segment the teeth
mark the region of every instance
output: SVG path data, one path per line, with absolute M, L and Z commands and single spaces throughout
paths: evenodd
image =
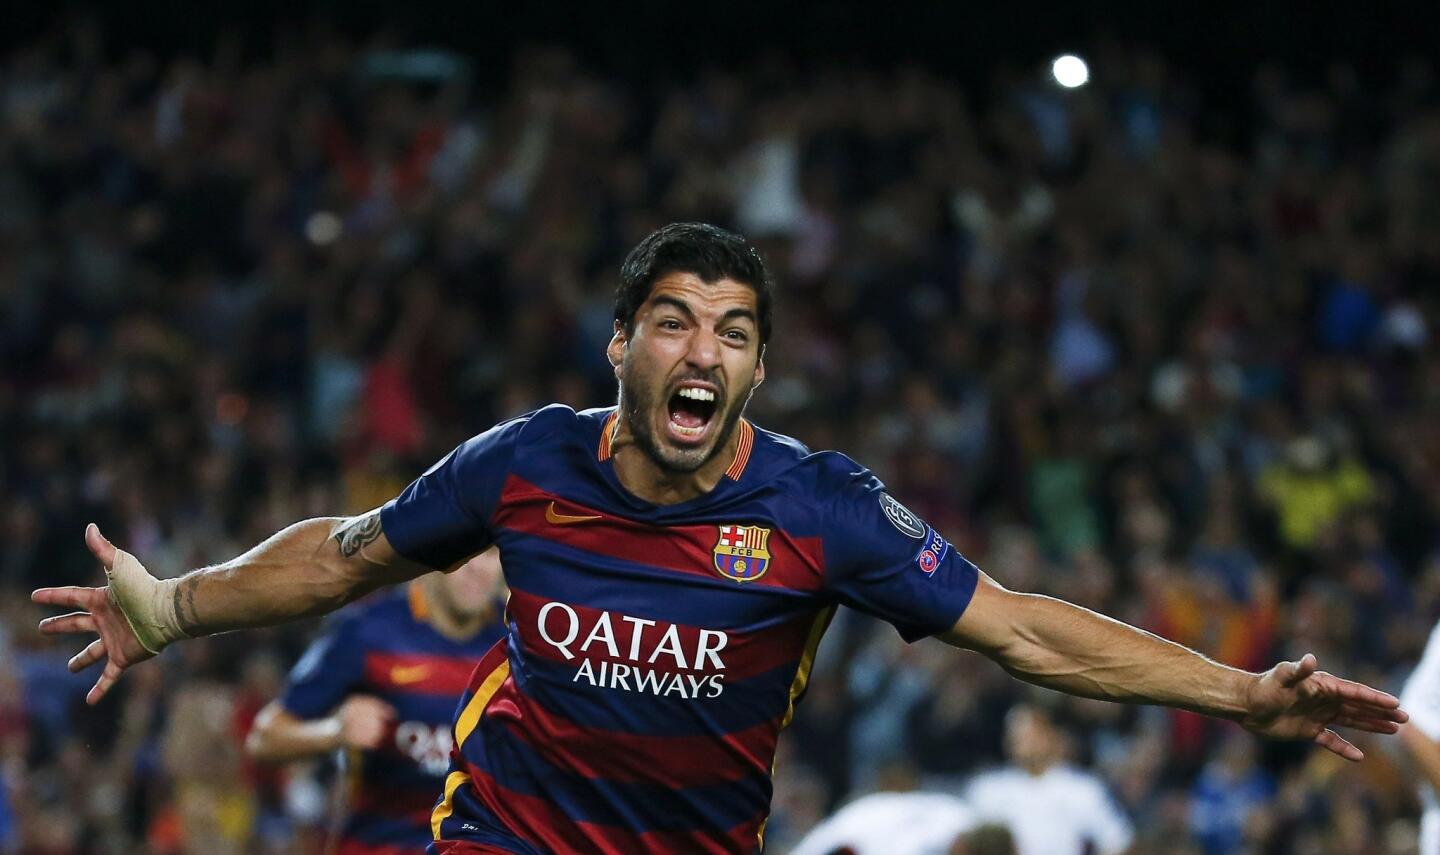
M 715 395 L 713 391 L 707 389 L 692 387 L 687 387 L 679 390 L 678 396 L 698 401 L 711 402 L 715 401 Z

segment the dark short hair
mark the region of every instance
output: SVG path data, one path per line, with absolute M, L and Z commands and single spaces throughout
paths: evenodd
M 762 346 L 769 341 L 772 325 L 773 284 L 758 250 L 738 234 L 704 223 L 673 223 L 657 230 L 641 241 L 627 256 L 622 265 L 614 306 L 614 316 L 628 335 L 632 331 L 635 314 L 648 298 L 655 281 L 669 273 L 692 273 L 708 284 L 729 278 L 755 290 L 760 342 Z

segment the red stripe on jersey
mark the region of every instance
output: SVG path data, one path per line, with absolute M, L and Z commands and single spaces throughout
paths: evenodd
M 450 695 L 458 697 L 468 686 L 475 667 L 473 659 L 421 654 L 366 652 L 364 659 L 364 677 L 367 683 L 374 687 L 408 693 Z
M 607 514 L 546 491 L 513 475 L 507 478 L 492 522 L 496 525 L 616 559 L 702 577 L 724 579 L 715 566 L 715 550 L 721 536 L 721 525 L 652 525 Z M 822 588 L 824 575 L 823 543 L 819 537 L 794 537 L 775 527 L 768 539 L 769 562 L 762 576 L 736 584 L 771 586 L 801 591 L 814 591 Z M 575 519 L 560 523 L 546 519 L 553 502 L 556 513 Z M 599 517 L 584 521 L 578 517 Z
M 736 827 L 720 833 L 706 832 L 657 831 L 638 833 L 615 827 L 574 820 L 558 807 L 540 798 L 506 789 L 483 770 L 466 761 L 465 770 L 471 778 L 467 785 L 491 813 L 501 818 L 523 839 L 542 848 L 557 852 L 593 852 L 608 855 L 629 855 L 645 852 L 705 853 L 709 855 L 730 855 L 755 849 L 763 813 Z
M 694 674 L 722 673 L 728 681 L 745 679 L 800 661 L 815 615 L 809 612 L 789 621 L 749 632 L 717 631 L 659 620 L 627 620 L 620 614 L 580 605 L 564 604 L 576 614 L 572 640 L 562 648 L 547 642 L 540 632 L 540 611 L 550 601 L 513 587 L 507 611 L 520 628 L 520 638 L 527 652 L 552 661 L 569 663 L 578 668 L 582 660 L 619 662 L 643 668 Z M 557 607 L 546 614 L 545 634 L 561 642 L 573 633 L 569 615 Z M 675 631 L 670 643 L 665 641 L 673 626 Z M 678 656 L 673 652 L 678 638 Z M 716 667 L 717 659 L 724 667 Z
M 487 718 L 504 724 L 548 762 L 576 776 L 614 781 L 658 784 L 676 789 L 721 784 L 756 775 L 769 776 L 780 729 L 780 717 L 736 733 L 689 736 L 660 736 L 633 734 L 583 726 L 548 710 L 533 699 L 521 693 L 512 680 L 500 688 Z M 502 698 L 511 705 L 500 706 Z

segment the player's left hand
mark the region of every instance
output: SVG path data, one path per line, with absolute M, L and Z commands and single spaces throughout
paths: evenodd
M 1364 758 L 1363 752 L 1335 732 L 1331 726 L 1341 726 L 1374 733 L 1394 734 L 1408 718 L 1395 697 L 1367 686 L 1317 670 L 1318 663 L 1314 654 L 1307 654 L 1297 661 L 1280 663 L 1262 675 L 1251 687 L 1247 701 L 1248 714 L 1239 722 L 1254 733 L 1274 739 L 1308 739 L 1348 760 L 1358 761 Z

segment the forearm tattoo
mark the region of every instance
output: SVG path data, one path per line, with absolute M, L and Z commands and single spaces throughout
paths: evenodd
M 338 542 L 341 555 L 348 558 L 360 553 L 365 546 L 377 540 L 382 533 L 381 520 L 378 512 L 372 512 L 366 515 L 356 518 L 345 524 L 334 536 Z
M 196 637 L 203 634 L 194 600 L 194 593 L 199 581 L 199 574 L 191 574 L 182 578 L 174 589 L 173 602 L 177 623 L 179 627 L 187 636 Z

